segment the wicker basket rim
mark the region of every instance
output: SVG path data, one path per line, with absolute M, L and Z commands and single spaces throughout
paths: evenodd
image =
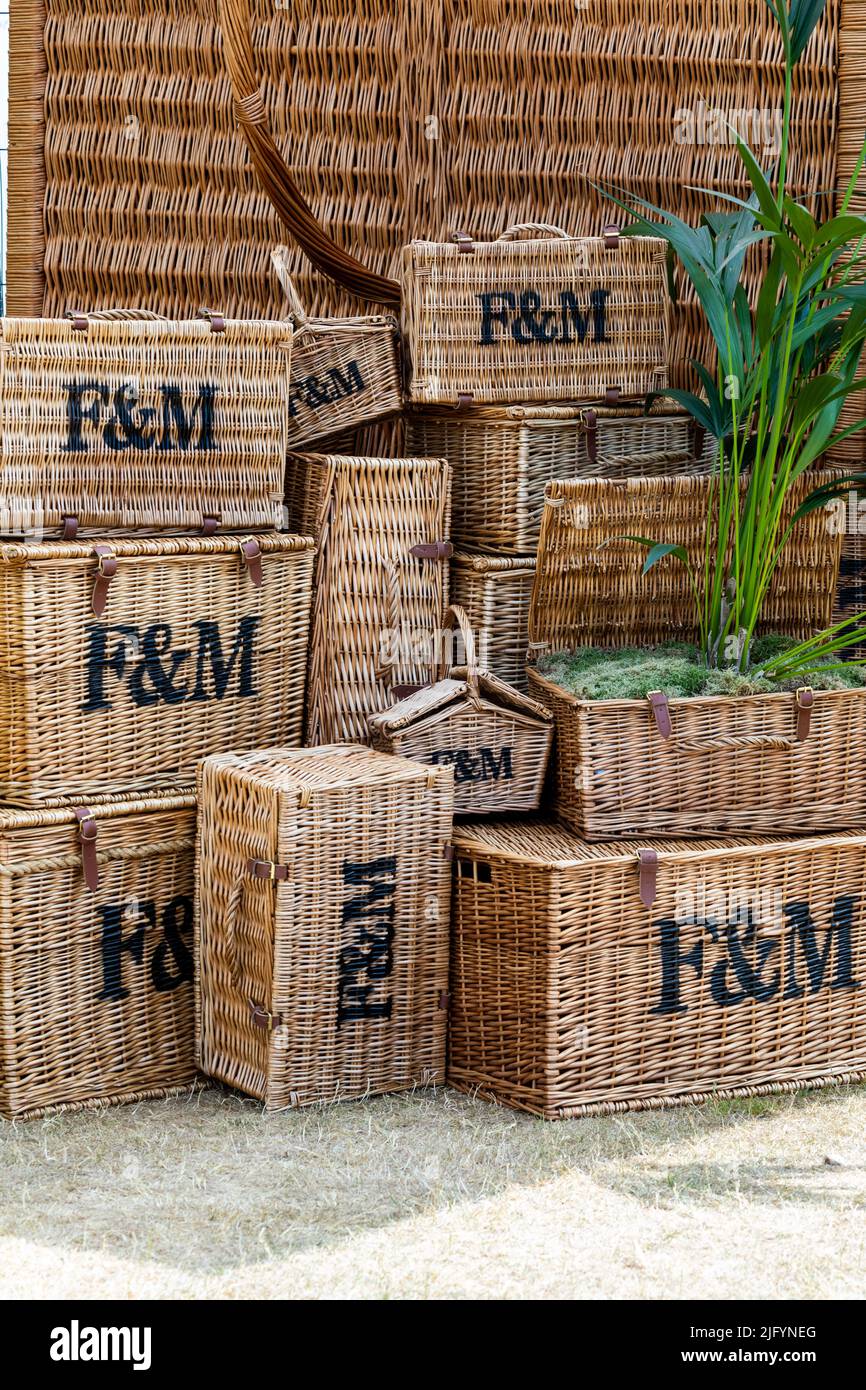
M 412 470 L 423 469 L 436 472 L 448 463 L 444 457 L 420 457 L 414 456 L 394 458 L 390 457 L 370 457 L 330 454 L 323 454 L 301 450 L 289 450 L 289 457 L 310 462 L 319 467 L 334 466 L 345 472 L 369 471 L 372 467 L 374 472 L 397 466 L 411 466 Z
M 435 780 L 440 776 L 452 776 L 450 768 L 432 766 L 409 758 L 398 758 L 361 744 L 344 743 L 297 748 L 278 747 L 253 750 L 245 753 L 223 753 L 211 755 L 199 764 L 200 770 L 208 767 L 251 777 L 279 790 L 303 794 L 330 790 L 338 787 L 394 784 L 409 780 Z
M 751 707 L 790 704 L 796 692 L 779 691 L 741 695 L 708 695 L 669 697 L 667 702 L 673 711 L 682 707 L 710 709 L 739 704 Z M 572 694 L 542 674 L 530 662 L 528 669 L 531 679 L 556 694 L 559 699 L 579 709 L 650 710 L 646 698 L 585 699 Z M 852 698 L 866 697 L 866 686 L 837 690 L 814 691 L 816 705 L 828 701 L 839 703 Z M 808 685 L 804 685 L 801 689 L 809 689 Z
M 455 548 L 452 557 L 452 565 L 476 571 L 483 574 L 492 573 L 535 573 L 537 560 L 535 555 L 501 556 L 492 553 L 488 554 L 481 551 L 471 551 Z
M 691 418 L 686 410 L 669 401 L 657 409 L 654 404 L 648 412 L 642 400 L 625 400 L 617 406 L 610 406 L 590 400 L 578 402 L 561 404 L 549 403 L 534 405 L 466 405 L 445 407 L 411 404 L 407 413 L 420 421 L 446 422 L 457 425 L 471 423 L 485 426 L 538 428 L 543 429 L 575 423 L 585 423 L 586 412 L 591 411 L 599 420 L 644 419 L 650 421 L 681 420 Z
M 394 315 L 371 315 L 367 316 L 329 318 L 321 317 L 310 317 L 294 326 L 293 345 L 298 350 L 304 346 L 304 339 L 311 336 L 326 336 L 331 338 L 343 335 L 354 337 L 360 334 L 373 334 L 386 330 L 389 334 L 398 332 L 398 321 Z
M 119 817 L 156 811 L 190 810 L 196 806 L 195 788 L 185 786 L 172 789 L 161 794 L 157 790 L 150 794 L 125 797 L 113 796 L 102 801 L 98 798 L 70 800 L 68 805 L 62 806 L 24 808 L 6 807 L 0 809 L 0 832 L 26 828 L 36 828 L 76 823 L 75 810 L 84 806 L 91 810 L 96 821 L 111 820 Z
M 177 319 L 160 318 L 148 319 L 90 319 L 85 333 L 76 329 L 69 318 L 0 317 L 0 342 L 14 342 L 18 345 L 32 336 L 37 347 L 39 338 L 65 338 L 84 345 L 89 337 L 98 340 L 130 336 L 134 337 L 185 338 L 220 341 L 222 334 L 214 334 L 209 320 L 205 318 Z M 287 320 L 247 319 L 225 318 L 225 330 L 234 336 L 246 333 L 252 338 L 266 338 L 278 343 L 283 340 L 290 342 L 293 336 L 293 325 Z
M 113 554 L 121 558 L 155 559 L 187 556 L 196 557 L 237 556 L 244 541 L 250 539 L 257 541 L 262 555 L 277 553 L 301 553 L 316 550 L 313 537 L 280 534 L 262 534 L 248 535 L 238 534 L 209 537 L 174 537 L 142 539 L 137 540 L 107 537 L 103 541 L 81 542 L 50 541 L 27 543 L 0 542 L 0 561 L 12 565 L 86 559 L 91 561 L 96 558 L 95 545 L 105 545 Z
M 370 728 L 387 735 L 420 729 L 430 722 L 437 722 L 445 713 L 452 713 L 458 705 L 473 709 L 466 667 L 454 667 L 450 676 L 403 699 L 384 711 L 371 715 L 368 720 Z M 533 727 L 553 725 L 553 714 L 546 707 L 487 672 L 480 669 L 477 676 L 481 696 L 480 709 L 492 715 L 505 714 Z
M 608 248 L 604 236 L 584 236 L 570 234 L 560 237 L 528 237 L 518 240 L 471 240 L 475 255 L 493 252 L 496 256 L 529 254 L 540 245 L 544 246 L 546 254 L 562 255 L 566 252 L 570 253 L 576 245 L 596 247 L 604 250 L 609 255 L 619 255 L 629 246 L 649 245 L 664 259 L 666 252 L 666 242 L 661 238 L 646 236 L 620 237 L 616 250 Z M 414 238 L 403 247 L 404 262 L 409 262 L 417 256 L 445 256 L 452 258 L 465 255 L 456 241 L 433 241 L 422 238 Z

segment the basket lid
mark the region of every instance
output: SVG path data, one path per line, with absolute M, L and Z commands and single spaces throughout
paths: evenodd
M 14 566 L 81 559 L 91 561 L 98 557 L 97 544 L 119 558 L 165 558 L 189 556 L 237 556 L 244 544 L 253 541 L 263 555 L 275 553 L 299 553 L 316 549 L 313 537 L 276 533 L 245 535 L 239 533 L 209 536 L 183 536 L 128 539 L 123 536 L 108 535 L 99 541 L 64 542 L 56 541 L 0 543 L 0 561 Z
M 313 792 L 341 787 L 357 787 L 394 783 L 439 775 L 450 776 L 449 771 L 359 745 L 339 744 L 307 748 L 268 748 L 245 753 L 211 755 L 200 764 L 200 768 L 233 772 L 271 789 L 303 796 Z
M 430 717 L 449 709 L 453 710 L 474 704 L 472 687 L 465 667 L 453 669 L 451 676 L 414 692 L 385 711 L 371 715 L 368 720 L 369 729 L 379 734 L 390 736 L 420 724 Z M 531 722 L 553 723 L 552 713 L 544 706 L 506 683 L 491 673 L 479 671 L 477 675 L 479 693 L 485 706 L 493 714 L 499 709 L 507 710 Z
M 452 567 L 471 570 L 480 574 L 521 573 L 534 574 L 536 567 L 536 557 L 527 555 L 515 556 L 501 556 L 493 553 L 455 548 L 452 559 Z

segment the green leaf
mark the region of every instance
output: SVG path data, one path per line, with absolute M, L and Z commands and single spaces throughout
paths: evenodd
M 767 179 L 760 167 L 755 156 L 747 144 L 740 137 L 737 142 L 737 149 L 748 174 L 755 195 L 768 227 L 773 230 L 781 231 L 781 224 L 778 207 Z
M 800 241 L 806 250 L 811 250 L 817 231 L 817 225 L 815 220 L 806 208 L 796 202 L 786 195 L 783 200 L 783 207 L 790 223 Z
M 642 574 L 646 575 L 650 569 L 662 559 L 668 556 L 673 556 L 689 567 L 689 554 L 683 546 L 671 543 L 657 543 L 651 548 L 642 568 Z M 635 539 L 627 537 L 624 539 Z

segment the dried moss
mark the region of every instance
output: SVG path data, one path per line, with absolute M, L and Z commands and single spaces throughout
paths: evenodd
M 745 676 L 730 668 L 715 670 L 706 669 L 697 646 L 673 643 L 647 649 L 629 648 L 613 651 L 594 648 L 581 648 L 572 653 L 561 652 L 548 655 L 539 662 L 540 673 L 575 697 L 587 699 L 620 699 L 645 698 L 650 691 L 661 690 L 670 698 L 709 695 L 739 696 L 795 689 L 808 682 L 816 690 L 836 690 L 866 686 L 866 668 L 852 664 L 844 670 L 814 670 L 808 677 L 775 682 L 760 675 L 761 663 L 793 644 L 790 639 L 773 636 L 755 641 L 753 652 L 753 671 Z

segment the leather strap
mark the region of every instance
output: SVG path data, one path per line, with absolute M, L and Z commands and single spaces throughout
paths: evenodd
M 223 314 L 203 308 L 199 311 L 199 316 L 208 320 L 213 334 L 223 334 L 226 330 L 226 320 Z
M 808 737 L 810 732 L 812 711 L 814 703 L 814 693 L 811 687 L 806 687 L 796 690 L 797 719 L 796 737 L 798 742 L 804 742 Z
M 290 877 L 290 869 L 288 865 L 255 859 L 249 859 L 247 863 L 247 870 L 250 876 L 256 879 L 262 879 L 274 881 L 287 881 Z
M 615 250 L 619 249 L 620 233 L 618 226 L 614 224 L 609 224 L 603 230 L 603 242 L 605 250 Z
M 262 587 L 262 568 L 261 549 L 257 540 L 253 537 L 249 537 L 241 542 L 241 551 L 254 587 L 258 588 Z
M 657 874 L 658 860 L 657 851 L 650 849 L 640 849 L 638 853 L 639 865 L 639 884 L 641 901 L 647 907 L 651 907 L 656 899 L 657 889 Z
M 210 537 L 214 535 L 218 532 L 221 522 L 221 517 L 214 515 L 206 515 L 203 520 L 201 531 L 202 536 L 206 537 Z
M 458 392 L 457 397 L 456 406 L 457 410 L 470 408 L 474 400 L 474 392 Z
M 658 731 L 662 739 L 666 740 L 670 738 L 672 733 L 672 725 L 667 697 L 661 691 L 651 691 L 647 696 Z
M 393 685 L 390 692 L 395 702 L 402 700 L 417 693 L 421 690 L 429 688 L 430 682 L 413 684 Z
M 438 1002 L 438 1008 L 441 1010 L 447 1010 L 450 1002 L 450 993 L 446 990 L 442 990 L 439 995 Z
M 586 436 L 588 461 L 594 465 L 597 461 L 598 454 L 597 443 L 597 411 L 589 409 L 583 413 L 583 420 Z
M 455 852 L 453 844 L 448 843 L 443 846 L 443 855 L 446 861 L 451 862 L 455 861 Z
M 409 552 L 413 557 L 425 559 L 438 560 L 450 559 L 453 554 L 453 543 L 442 541 L 427 543 L 420 543 L 411 547 Z
M 83 872 L 86 885 L 90 891 L 95 892 L 99 890 L 99 872 L 96 854 L 96 842 L 98 834 L 98 828 L 91 811 L 88 807 L 74 807 L 74 813 L 79 823 L 79 836 L 81 847 Z
M 475 247 L 472 237 L 461 231 L 455 231 L 452 235 L 451 240 L 457 244 L 459 253 L 464 254 L 474 254 Z
M 79 526 L 78 517 L 74 514 L 62 514 L 62 524 L 61 539 L 67 542 L 74 541 L 77 537 Z
M 254 1002 L 249 1000 L 250 1017 L 254 1027 L 262 1031 L 271 1032 L 282 1023 L 282 1016 L 278 1014 L 273 1014 Z
M 98 569 L 91 600 L 92 610 L 95 616 L 101 617 L 106 607 L 109 586 L 116 573 L 118 564 L 116 555 L 110 547 L 102 544 L 98 544 L 93 547 L 94 553 L 98 558 Z
M 66 317 L 70 320 L 72 329 L 79 332 L 86 332 L 89 326 L 89 320 L 87 314 L 80 311 L 69 310 Z
M 618 404 L 621 396 L 621 388 L 617 386 L 610 386 L 606 388 L 604 396 L 604 402 L 606 406 L 614 406 Z

